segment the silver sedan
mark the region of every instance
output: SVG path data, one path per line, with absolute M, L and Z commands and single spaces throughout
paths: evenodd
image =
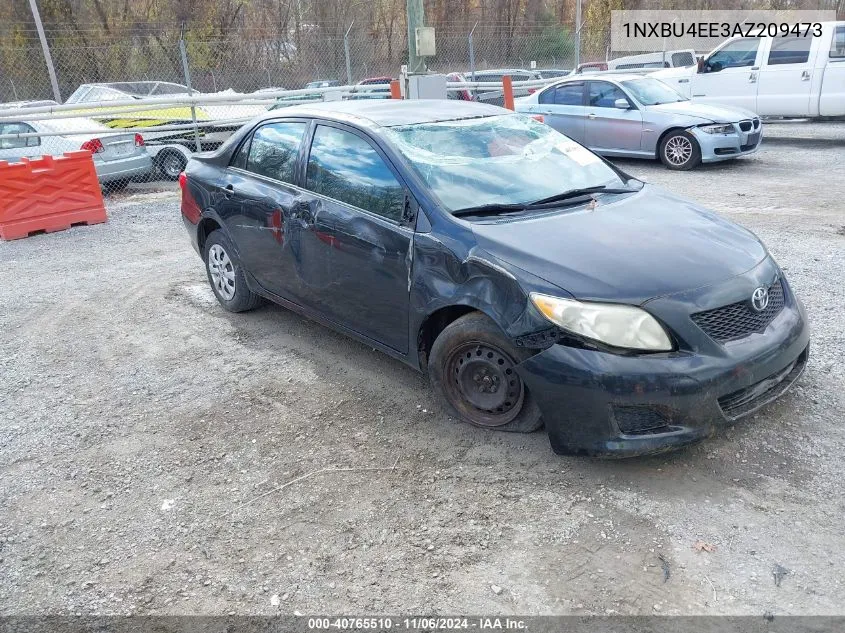
M 516 110 L 528 114 L 541 115 L 546 123 L 576 141 L 604 156 L 658 158 L 670 169 L 683 170 L 690 169 L 701 163 L 722 161 L 753 153 L 759 148 L 763 127 L 757 114 L 741 108 L 693 103 L 659 80 L 634 74 L 615 74 L 602 76 L 580 76 L 567 78 L 529 96 L 516 100 Z

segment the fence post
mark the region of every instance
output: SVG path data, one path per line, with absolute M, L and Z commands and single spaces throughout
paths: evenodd
M 18 101 L 19 100 L 15 85 L 12 79 L 10 78 L 9 77 L 9 82 L 11 86 L 13 95 L 13 99 L 14 101 Z
M 185 25 L 183 21 L 181 28 L 179 44 L 183 69 L 186 85 L 188 89 L 188 95 L 192 96 L 191 80 L 184 37 Z M 192 120 L 194 128 L 195 143 L 197 152 L 202 152 L 199 132 L 197 122 L 195 105 L 191 104 L 191 110 Z
M 575 71 L 580 64 L 581 50 L 581 42 L 582 0 L 576 0 L 576 21 L 575 28 L 576 26 L 575 35 Z
M 54 97 L 57 102 L 61 104 L 62 100 L 61 95 L 53 62 L 42 23 L 39 11 L 37 7 L 36 0 L 29 0 L 29 2 L 43 52 Z
M 351 62 L 349 42 L 349 34 L 353 25 L 354 25 L 354 19 L 349 26 L 344 36 L 344 47 L 346 67 L 347 85 L 352 85 L 352 77 Z
M 470 33 L 468 38 L 469 52 L 469 64 L 471 81 L 475 82 L 475 63 L 474 46 L 473 37 L 474 31 L 478 24 L 476 21 Z

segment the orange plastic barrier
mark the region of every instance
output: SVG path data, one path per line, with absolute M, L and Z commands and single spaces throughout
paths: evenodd
M 508 74 L 502 77 L 504 100 L 503 107 L 511 110 L 515 109 L 512 79 Z
M 390 83 L 390 89 L 391 99 L 401 99 L 401 89 L 400 84 L 398 80 L 392 80 Z
M 101 189 L 96 173 L 92 156 L 89 151 L 74 151 L 58 157 L 46 156 L 36 159 L 22 158 L 21 162 L 11 163 L 0 161 L 0 239 L 9 240 L 23 238 L 35 232 L 53 232 L 67 229 L 74 225 L 103 223 L 107 220 Z

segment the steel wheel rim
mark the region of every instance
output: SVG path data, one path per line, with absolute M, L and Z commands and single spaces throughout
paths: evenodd
M 219 295 L 227 301 L 232 300 L 235 294 L 235 276 L 234 265 L 223 247 L 214 243 L 209 250 L 208 255 L 208 264 L 213 286 Z
M 446 377 L 444 381 L 449 398 L 461 414 L 479 426 L 498 427 L 512 421 L 521 411 L 525 393 L 524 385 L 514 369 L 517 363 L 506 353 L 494 345 L 481 342 L 470 342 L 459 346 L 449 354 L 446 363 Z
M 162 162 L 162 167 L 165 174 L 170 177 L 177 177 L 181 173 L 183 166 L 182 161 L 179 157 L 169 153 Z
M 686 136 L 678 135 L 670 138 L 666 143 L 664 153 L 668 162 L 676 166 L 682 165 L 689 161 L 693 153 L 693 149 L 692 142 Z

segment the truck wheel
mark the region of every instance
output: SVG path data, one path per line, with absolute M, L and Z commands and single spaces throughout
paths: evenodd
M 428 366 L 432 385 L 453 415 L 471 424 L 493 430 L 528 433 L 539 429 L 543 423 L 538 405 L 515 371 L 515 366 L 530 356 L 530 352 L 518 349 L 512 345 L 493 321 L 480 312 L 473 312 L 456 320 L 443 330 L 432 345 Z
M 173 150 L 163 150 L 157 157 L 157 165 L 160 171 L 167 180 L 177 180 L 181 172 L 183 172 L 187 164 L 187 158 L 180 152 Z
M 258 295 L 252 292 L 247 285 L 242 268 L 235 260 L 231 243 L 223 231 L 218 229 L 212 232 L 206 240 L 204 251 L 204 259 L 207 271 L 208 280 L 215 295 L 221 305 L 230 312 L 241 312 L 251 310 L 263 303 L 263 299 Z
M 689 170 L 701 163 L 701 150 L 697 141 L 689 132 L 678 130 L 669 133 L 661 140 L 659 151 L 661 160 L 666 167 L 673 170 Z

